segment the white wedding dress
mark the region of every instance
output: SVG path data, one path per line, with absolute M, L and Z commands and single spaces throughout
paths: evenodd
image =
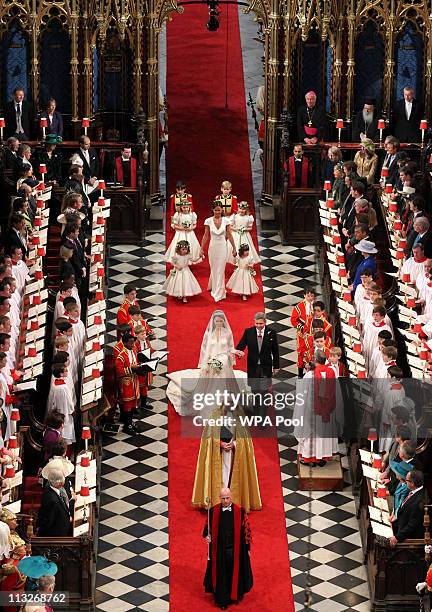
M 168 374 L 169 383 L 167 389 L 167 397 L 180 416 L 209 416 L 217 405 L 216 399 L 226 390 L 227 393 L 237 394 L 247 391 L 247 373 L 233 369 L 234 357 L 233 353 L 234 347 L 232 334 L 225 316 L 221 311 L 215 311 L 205 333 L 201 348 L 200 361 L 197 369 L 186 369 Z M 226 325 L 219 333 L 209 327 L 215 315 L 224 317 Z M 209 361 L 215 358 L 221 362 L 221 369 L 217 371 L 208 366 Z M 207 396 L 208 401 L 205 406 L 199 407 L 203 404 L 204 396 Z

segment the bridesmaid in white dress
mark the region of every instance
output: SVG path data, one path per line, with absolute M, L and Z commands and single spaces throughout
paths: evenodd
M 259 263 L 260 259 L 252 239 L 251 233 L 254 221 L 254 217 L 249 214 L 248 202 L 243 201 L 238 204 L 238 212 L 230 216 L 231 229 L 236 247 L 238 252 L 240 245 L 244 244 L 248 244 L 251 256 L 255 263 Z M 235 264 L 235 260 L 229 252 L 228 263 Z
M 237 267 L 228 281 L 226 287 L 232 291 L 232 293 L 242 295 L 242 300 L 247 300 L 247 296 L 257 293 L 259 289 L 253 277 L 255 274 L 253 257 L 250 255 L 249 246 L 248 244 L 242 244 L 239 248 L 237 262 Z
M 194 231 L 197 225 L 197 214 L 191 211 L 191 207 L 189 202 L 186 202 L 181 205 L 181 212 L 176 212 L 172 218 L 171 226 L 175 231 L 174 237 L 165 255 L 165 261 L 172 263 L 172 259 L 176 253 L 176 246 L 181 241 L 187 241 L 190 246 L 190 253 L 194 261 L 200 257 L 200 246 L 195 234 Z
M 185 304 L 188 297 L 200 294 L 202 291 L 198 282 L 189 268 L 190 265 L 198 263 L 201 259 L 193 260 L 190 250 L 190 244 L 186 241 L 179 241 L 176 248 L 176 253 L 172 258 L 173 267 L 168 276 L 163 287 L 167 295 L 173 296 L 181 299 Z
M 204 248 L 210 239 L 208 253 L 210 268 L 210 275 L 208 287 L 215 302 L 219 301 L 226 298 L 225 277 L 225 270 L 229 249 L 227 241 L 231 243 L 233 257 L 237 257 L 237 252 L 231 231 L 229 218 L 223 217 L 223 210 L 220 201 L 216 200 L 213 204 L 213 216 L 204 221 L 205 230 L 201 246 L 201 256 L 204 256 Z

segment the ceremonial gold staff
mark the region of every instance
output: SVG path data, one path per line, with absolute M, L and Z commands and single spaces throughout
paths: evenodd
M 211 537 L 210 532 L 210 514 L 211 502 L 211 498 L 207 497 L 206 500 L 207 512 L 208 526 L 207 524 L 208 529 L 208 533 L 207 535 Z M 212 541 L 208 542 L 208 560 L 210 560 L 210 548 L 211 542 Z

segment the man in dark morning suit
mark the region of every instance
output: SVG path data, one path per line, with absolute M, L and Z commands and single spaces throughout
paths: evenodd
M 394 106 L 392 121 L 393 128 L 392 132 L 400 142 L 409 143 L 417 143 L 421 141 L 420 123 L 422 117 L 423 109 L 421 103 L 414 98 L 414 89 L 408 86 L 403 89 L 403 99 L 397 101 Z
M 13 92 L 13 99 L 6 104 L 5 109 L 5 133 L 6 137 L 15 136 L 20 140 L 29 140 L 32 134 L 33 108 L 31 104 L 24 99 L 24 93 L 23 89 L 18 87 Z
M 71 514 L 71 509 L 68 496 L 64 488 L 65 478 L 62 471 L 54 469 L 50 472 L 48 481 L 43 493 L 38 518 L 38 537 L 65 537 L 71 534 L 72 519 Z
M 57 136 L 63 136 L 63 120 L 61 115 L 56 109 L 56 101 L 52 98 L 47 101 L 47 109 L 41 113 L 40 118 L 46 118 L 48 123 L 46 130 L 46 134 L 53 134 Z
M 390 538 L 389 542 L 391 546 L 396 546 L 396 544 L 402 542 L 407 539 L 423 539 L 425 532 L 423 524 L 424 514 L 424 492 L 423 487 L 424 481 L 424 477 L 421 471 L 414 469 L 407 474 L 405 481 L 409 489 L 409 493 L 398 510 L 397 520 L 393 524 L 393 528 L 394 536 Z
M 247 360 L 247 365 L 248 383 L 253 393 L 258 397 L 262 398 L 264 394 L 268 393 L 271 385 L 272 376 L 276 374 L 279 370 L 279 351 L 277 335 L 275 331 L 266 325 L 266 318 L 264 313 L 259 312 L 254 315 L 254 326 L 246 329 L 236 348 L 243 352 L 246 348 L 248 349 Z M 257 407 L 255 401 L 254 414 L 262 416 L 266 416 L 266 405 L 261 401 Z
M 83 172 L 86 182 L 92 185 L 98 177 L 99 169 L 99 164 L 97 152 L 91 148 L 91 142 L 89 137 L 84 135 L 80 137 L 79 142 L 80 147 L 77 152 L 83 163 Z
M 17 213 L 13 213 L 11 217 L 10 227 L 5 233 L 3 240 L 4 245 L 6 253 L 9 253 L 12 246 L 18 247 L 22 249 L 23 257 L 24 259 L 27 255 L 27 245 L 23 235 L 25 224 L 24 218 L 21 214 Z
M 383 165 L 388 168 L 388 175 L 385 181 L 387 183 L 391 183 L 394 187 L 399 179 L 399 168 L 398 163 L 400 142 L 396 137 L 392 136 L 387 136 L 384 143 L 384 147 L 386 151 L 386 154 L 384 158 Z
M 3 169 L 8 170 L 12 170 L 16 167 L 18 159 L 17 154 L 19 146 L 19 140 L 14 136 L 10 136 L 7 140 L 3 148 L 3 152 L 2 165 Z

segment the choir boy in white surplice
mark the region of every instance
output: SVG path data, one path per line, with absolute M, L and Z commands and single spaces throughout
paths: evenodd
M 300 423 L 294 430 L 293 434 L 298 441 L 298 455 L 300 463 L 315 467 L 323 467 L 338 451 L 338 425 L 336 419 L 336 378 L 333 369 L 326 362 L 326 357 L 323 351 L 317 350 L 315 354 L 315 365 L 311 363 L 311 368 L 302 379 L 297 379 L 296 396 L 297 400 L 294 409 L 293 418 Z
M 399 367 L 395 366 L 388 367 L 388 380 L 385 391 L 380 417 L 379 442 L 379 452 L 388 452 L 390 448 L 394 435 L 393 424 L 393 418 L 392 409 L 393 407 L 404 403 L 405 391 L 401 383 L 403 372 Z
M 367 294 L 366 291 L 369 285 L 373 282 L 373 278 L 372 273 L 370 269 L 365 269 L 361 274 L 361 284 L 357 288 L 354 297 L 354 302 L 357 314 L 359 316 L 360 305 L 363 300 Z
M 78 368 L 80 369 L 84 352 L 84 346 L 86 338 L 86 332 L 84 324 L 80 319 L 80 312 L 79 307 L 74 298 L 70 297 L 65 299 L 63 303 L 65 311 L 65 316 L 72 325 L 72 335 L 70 340 L 71 348 L 76 358 Z
M 67 368 L 64 366 L 59 366 L 53 370 L 53 372 L 47 404 L 47 413 L 56 410 L 65 416 L 63 436 L 69 446 L 76 441 L 73 415 L 75 407 L 72 397 L 70 382 L 67 378 Z
M 370 359 L 368 372 L 371 377 L 376 377 L 377 368 L 382 364 L 382 350 L 385 344 L 385 340 L 391 340 L 392 336 L 391 332 L 387 330 L 383 330 L 378 333 L 378 344 L 375 348 Z
M 427 260 L 424 254 L 424 244 L 420 242 L 413 246 L 412 253 L 413 251 L 413 256 L 408 258 L 404 263 L 401 269 L 401 278 L 405 274 L 410 274 L 410 282 L 416 284 L 418 278 L 422 276 L 424 272 L 424 265 Z
M 377 306 L 373 308 L 372 321 L 365 325 L 363 339 L 363 353 L 368 366 L 374 350 L 378 345 L 378 335 L 380 331 L 387 330 L 393 333 L 389 326 L 385 324 L 386 309 L 382 306 Z

